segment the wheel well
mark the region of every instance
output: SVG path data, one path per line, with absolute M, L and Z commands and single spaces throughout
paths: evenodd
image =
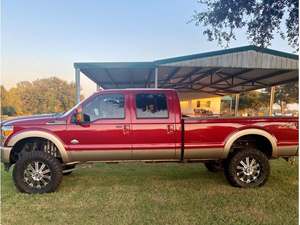
M 57 147 L 53 142 L 45 138 L 37 137 L 28 137 L 30 138 L 25 138 L 17 142 L 13 147 L 12 151 L 10 155 L 10 161 L 12 164 L 16 162 L 19 158 L 20 153 L 23 151 L 27 152 L 34 151 L 44 151 L 59 159 L 62 163 L 62 158 L 58 148 Z
M 269 159 L 270 157 L 271 159 L 273 150 L 272 145 L 269 139 L 261 135 L 249 134 L 251 135 L 245 135 L 241 137 L 234 141 L 230 150 L 230 153 L 249 147 L 255 148 L 259 150 L 265 154 Z

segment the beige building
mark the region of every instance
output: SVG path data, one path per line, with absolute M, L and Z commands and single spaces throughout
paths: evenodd
M 184 100 L 180 101 L 181 109 L 182 113 L 185 115 L 193 116 L 206 115 L 219 115 L 221 110 L 221 97 L 209 97 L 207 98 L 200 98 L 188 100 Z

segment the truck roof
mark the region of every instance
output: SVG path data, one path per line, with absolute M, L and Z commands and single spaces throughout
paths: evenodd
M 125 91 L 174 91 L 174 92 L 177 90 L 173 89 L 157 88 L 125 88 L 123 89 L 100 89 L 96 91 L 99 92 L 105 92 L 116 91 L 120 92 Z

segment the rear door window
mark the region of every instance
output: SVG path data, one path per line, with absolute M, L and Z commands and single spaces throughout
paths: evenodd
M 168 110 L 167 101 L 165 94 L 155 94 L 146 93 L 142 94 L 137 94 L 136 97 L 136 116 L 138 119 L 153 118 L 168 118 L 169 116 Z

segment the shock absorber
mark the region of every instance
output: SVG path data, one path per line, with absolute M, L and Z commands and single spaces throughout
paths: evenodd
M 47 141 L 44 145 L 44 151 L 50 154 L 55 157 L 58 157 L 57 150 L 57 148 L 51 141 L 47 140 Z

